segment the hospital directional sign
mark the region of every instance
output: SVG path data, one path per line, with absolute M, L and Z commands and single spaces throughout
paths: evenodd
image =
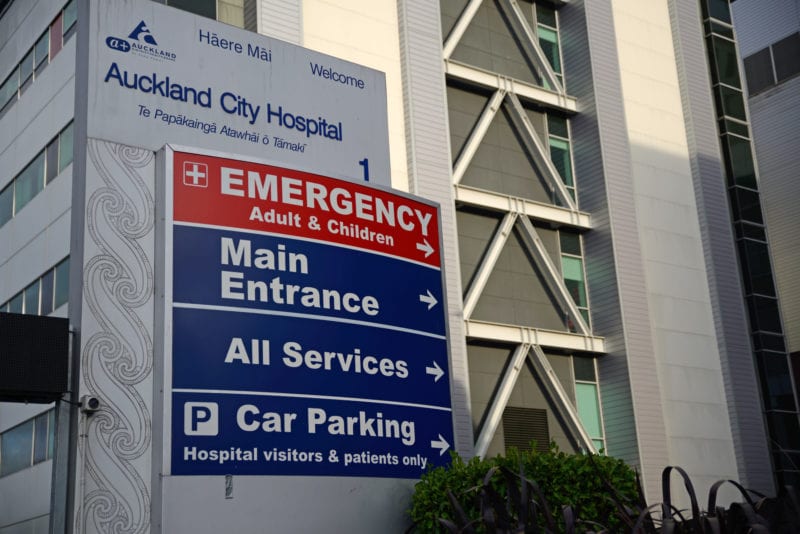
M 438 207 L 415 197 L 342 180 L 220 154 L 167 148 L 166 153 L 167 178 L 166 225 L 166 348 L 170 413 L 169 473 L 175 475 L 313 475 L 417 478 L 426 468 L 447 463 L 453 440 L 448 357 L 441 263 Z

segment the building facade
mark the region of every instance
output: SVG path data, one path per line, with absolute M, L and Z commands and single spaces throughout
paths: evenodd
M 800 309 L 797 304 L 800 293 L 795 267 L 800 243 L 794 229 L 800 221 L 794 207 L 800 199 L 800 190 L 796 182 L 797 166 L 800 162 L 795 148 L 800 140 L 795 126 L 800 116 L 797 111 L 800 97 L 800 4 L 796 1 L 775 2 L 765 5 L 747 0 L 739 0 L 731 8 L 746 81 L 749 117 L 754 155 L 758 165 L 758 181 L 763 219 L 769 239 L 773 262 L 764 269 L 771 267 L 774 284 L 774 294 L 778 295 L 785 336 L 785 345 L 778 349 L 789 353 L 791 373 L 795 392 L 800 382 L 798 355 L 800 350 Z M 781 452 L 775 462 L 783 461 L 785 465 L 797 465 L 795 454 Z M 787 436 L 795 445 L 786 449 L 796 449 L 798 435 L 789 432 Z
M 386 72 L 392 187 L 436 201 L 441 206 L 455 448 L 462 456 L 498 454 L 513 446 L 599 452 L 622 458 L 640 471 L 648 499 L 659 501 L 661 469 L 670 464 L 686 468 L 701 495 L 718 479 L 734 479 L 768 494 L 797 477 L 792 451 L 800 451 L 796 396 L 786 352 L 794 352 L 791 263 L 793 248 L 785 189 L 770 190 L 765 176 L 789 167 L 771 152 L 761 153 L 757 105 L 798 81 L 774 74 L 777 86 L 751 96 L 748 116 L 727 0 L 465 0 L 373 2 L 346 0 L 220 0 L 165 3 Z M 84 178 L 76 171 L 75 88 L 84 58 L 77 48 L 78 0 L 0 1 L 0 311 L 68 316 L 80 336 L 80 311 L 92 283 L 86 279 L 82 244 L 84 213 L 73 199 Z M 71 412 L 75 439 L 78 411 L 63 402 L 58 406 L 0 404 L 0 534 L 45 532 L 49 525 L 102 532 L 119 523 L 134 531 L 162 530 L 160 508 L 168 507 L 147 453 L 131 461 L 123 448 L 109 448 L 98 419 L 86 419 L 91 437 L 81 450 L 90 460 L 74 468 L 76 449 L 67 448 Z M 403 510 L 414 481 L 389 486 L 365 499 L 366 482 L 352 481 L 358 502 L 347 501 L 343 486 L 320 479 L 317 512 L 284 506 L 277 524 L 304 530 L 334 523 L 347 531 L 406 530 Z M 186 481 L 205 505 L 182 524 L 186 531 L 212 531 L 236 518 L 240 532 L 258 529 L 270 481 L 256 478 L 244 483 L 252 494 L 225 502 L 216 480 Z M 108 449 L 104 460 L 128 467 L 132 475 L 124 481 L 87 466 Z M 746 44 L 743 30 L 738 32 L 744 60 L 771 43 Z M 107 421 L 124 421 L 127 408 L 108 404 Z M 72 357 L 78 375 L 92 365 L 77 348 Z M 72 468 L 90 491 L 69 489 Z M 103 397 L 107 392 L 84 380 L 81 392 Z M 754 141 L 762 180 L 756 183 L 754 158 L 746 159 Z M 105 512 L 77 495 L 107 498 Z M 131 439 L 151 438 L 148 429 L 131 429 Z M 767 234 L 775 257 L 774 287 Z M 773 145 L 764 126 L 765 151 Z M 765 216 L 760 215 L 759 187 L 764 200 Z M 153 353 L 138 355 L 152 364 Z

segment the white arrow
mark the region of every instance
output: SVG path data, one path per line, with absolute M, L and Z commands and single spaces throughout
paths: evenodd
M 440 433 L 438 436 L 439 439 L 436 441 L 431 441 L 431 447 L 439 450 L 440 457 L 442 456 L 450 446 L 448 442 L 443 438 Z
M 439 302 L 435 298 L 431 293 L 430 290 L 426 290 L 427 295 L 419 295 L 419 300 L 424 303 L 428 304 L 428 311 Z
M 435 376 L 434 382 L 438 382 L 439 379 L 444 375 L 444 371 L 440 368 L 434 360 L 433 367 L 426 366 L 426 373 Z
M 416 248 L 421 251 L 425 252 L 425 256 L 426 258 L 430 256 L 434 251 L 433 247 L 428 243 L 426 239 L 423 239 L 423 243 L 418 243 L 416 244 Z

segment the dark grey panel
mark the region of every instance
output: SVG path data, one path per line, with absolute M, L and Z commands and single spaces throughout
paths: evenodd
M 468 3 L 468 0 L 440 0 L 441 18 L 441 32 L 445 40 L 451 31 L 461 13 Z
M 468 347 L 470 374 L 470 384 L 473 395 L 473 417 L 476 435 L 480 430 L 486 415 L 486 411 L 495 395 L 502 375 L 513 351 L 512 347 L 482 343 L 470 343 Z M 521 370 L 510 396 L 507 406 L 516 408 L 541 409 L 547 411 L 547 424 L 551 437 L 562 450 L 575 450 L 563 425 L 545 394 L 530 365 L 526 365 Z M 486 455 L 488 456 L 505 452 L 505 439 L 504 426 L 500 423 Z M 557 366 L 557 373 L 562 382 L 569 382 L 571 378 L 562 376 L 563 366 Z M 560 357 L 567 362 L 568 358 Z
M 451 83 L 447 88 L 447 99 L 451 147 L 452 156 L 454 161 L 458 159 L 465 143 L 475 126 L 488 100 L 488 96 L 462 87 L 456 86 Z
M 573 368 L 572 359 L 569 355 L 546 353 L 547 360 L 555 373 L 561 385 L 567 394 L 572 403 L 576 404 L 574 376 L 572 369 Z
M 470 372 L 470 390 L 472 394 L 472 419 L 476 436 L 478 434 L 485 419 L 487 409 L 496 393 L 499 381 L 513 351 L 513 347 L 478 343 L 471 343 L 467 346 Z
M 486 70 L 502 73 L 511 77 L 532 83 L 538 83 L 535 68 L 527 59 L 518 41 L 511 31 L 510 26 L 494 2 L 486 0 L 482 4 L 452 55 L 452 59 Z M 523 0 L 518 2 L 524 13 L 532 14 L 531 2 Z
M 520 197 L 542 202 L 553 203 L 554 195 L 524 148 L 507 112 L 502 108 L 497 114 L 462 179 L 462 184 L 498 192 L 503 194 Z
M 472 283 L 478 267 L 484 256 L 487 248 L 494 235 L 501 220 L 499 215 L 466 207 L 457 211 L 457 223 L 459 234 L 458 240 L 459 246 L 459 255 L 461 270 L 462 289 L 465 293 Z
M 516 229 L 509 238 L 488 281 L 472 315 L 472 319 L 547 329 L 566 331 L 564 315 L 535 266 Z
M 550 259 L 559 271 L 561 270 L 560 248 L 558 232 L 549 228 L 544 227 L 540 225 L 536 225 L 536 231 L 542 242 L 548 254 Z

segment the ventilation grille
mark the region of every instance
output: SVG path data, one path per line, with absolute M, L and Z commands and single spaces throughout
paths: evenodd
M 531 446 L 531 442 L 535 440 L 535 447 L 537 451 L 546 452 L 549 446 L 550 438 L 548 424 L 547 413 L 545 409 L 506 407 L 502 418 L 504 433 L 504 440 L 505 448 L 515 447 L 520 450 L 528 450 Z

